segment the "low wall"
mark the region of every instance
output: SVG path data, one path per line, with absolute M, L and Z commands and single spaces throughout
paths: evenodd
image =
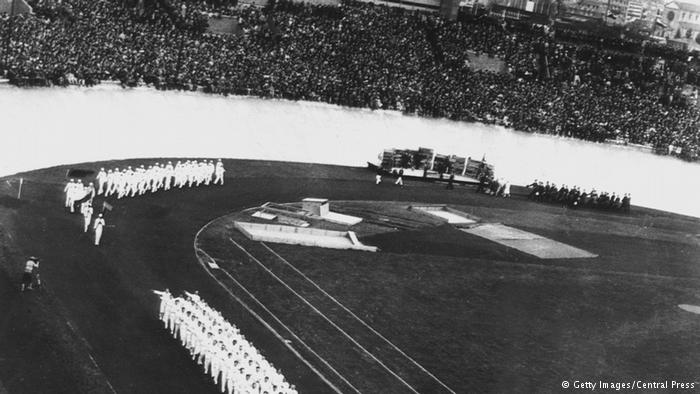
M 247 232 L 247 229 L 262 231 L 305 234 L 314 236 L 331 237 L 336 237 L 347 238 L 347 232 L 341 231 L 327 230 L 311 228 L 303 228 L 284 225 L 241 222 L 236 221 L 234 224 L 240 230 Z
M 247 237 L 255 241 L 271 242 L 339 249 L 349 249 L 376 252 L 378 248 L 360 243 L 354 233 L 310 228 L 302 228 L 290 226 L 271 224 L 265 224 L 235 221 L 233 225 Z

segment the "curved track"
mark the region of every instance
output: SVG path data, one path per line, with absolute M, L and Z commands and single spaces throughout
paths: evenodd
M 601 254 L 595 261 L 536 262 L 513 252 L 437 227 L 434 234 L 407 230 L 398 238 L 390 234 L 375 236 L 385 253 L 352 259 L 341 253 L 326 251 L 303 260 L 291 246 L 271 248 L 455 391 L 558 391 L 561 379 L 582 373 L 611 378 L 620 376 L 696 378 L 690 368 L 700 362 L 700 321 L 678 311 L 677 304 L 695 302 L 700 273 L 694 259 L 700 252 L 698 220 L 647 210 L 638 210 L 630 217 L 594 212 L 570 212 L 554 206 L 534 204 L 518 198 L 506 200 L 471 194 L 471 188 L 448 191 L 430 184 L 410 184 L 405 188 L 373 185 L 373 175 L 363 169 L 328 166 L 250 161 L 227 161 L 226 186 L 173 191 L 114 201 L 101 247 L 95 247 L 81 231 L 80 218 L 63 211 L 61 192 L 66 166 L 23 174 L 25 185 L 21 204 L 1 197 L 2 261 L 0 268 L 0 308 L 8 312 L 0 319 L 0 385 L 10 393 L 42 393 L 110 392 L 109 385 L 118 393 L 217 393 L 216 388 L 164 330 L 157 319 L 158 300 L 151 289 L 194 290 L 228 318 L 304 392 L 370 392 L 384 381 L 393 393 L 411 390 L 377 366 L 366 371 L 355 367 L 372 363 L 368 356 L 349 349 L 347 354 L 328 354 L 311 343 L 316 328 L 321 336 L 334 331 L 306 320 L 308 314 L 298 309 L 300 321 L 285 320 L 297 311 L 286 295 L 275 301 L 290 308 L 270 308 L 301 339 L 328 362 L 326 366 L 279 324 L 270 321 L 240 288 L 231 285 L 238 275 L 208 272 L 191 250 L 198 231 L 214 218 L 268 201 L 295 201 L 310 196 L 341 200 L 421 201 L 471 205 L 486 220 L 503 221 Z M 389 358 L 390 346 L 372 341 L 342 308 L 330 302 L 319 309 L 343 326 L 356 325 L 348 333 L 418 392 L 434 392 L 438 384 L 426 374 L 410 374 L 410 361 Z M 13 290 L 24 258 L 31 253 L 41 256 L 45 291 L 21 294 Z M 279 285 L 262 275 L 239 280 L 256 298 L 274 297 Z M 205 245 L 195 245 L 217 259 L 220 251 Z M 248 309 L 253 310 L 279 334 L 274 335 Z M 80 167 L 119 166 L 123 163 L 92 163 Z M 340 366 L 337 359 L 358 360 Z M 239 297 L 248 308 L 231 297 Z

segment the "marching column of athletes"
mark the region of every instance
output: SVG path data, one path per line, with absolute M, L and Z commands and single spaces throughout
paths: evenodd
M 225 169 L 220 158 L 215 164 L 213 160 L 188 160 L 184 162 L 178 161 L 174 166 L 171 161 L 166 164 L 155 163 L 147 168 L 143 165 L 134 169 L 130 166 L 122 170 L 118 168 L 107 170 L 101 168 L 96 178 L 98 189 L 91 181 L 86 187 L 81 180 L 70 179 L 64 189 L 65 197 L 65 206 L 71 213 L 75 213 L 75 205 L 80 202 L 80 212 L 84 217 L 83 230 L 86 234 L 92 226 L 94 233 L 94 245 L 99 246 L 106 223 L 103 213 L 99 213 L 93 222 L 92 218 L 94 213 L 92 203 L 95 195 L 103 195 L 107 197 L 115 195 L 119 199 L 126 197 L 133 197 L 147 193 L 154 193 L 160 190 L 215 184 L 223 185 Z M 111 207 L 105 203 L 103 207 L 103 212 L 105 207 Z
M 198 295 L 186 292 L 184 297 L 174 297 L 167 289 L 163 292 L 153 291 L 161 297 L 159 315 L 160 319 L 173 336 L 181 341 L 183 346 L 189 350 L 192 360 L 201 365 L 205 373 L 210 375 L 223 394 L 297 394 L 295 387 L 287 382 L 282 374 L 272 366 L 240 332 L 236 327 L 223 318 L 221 314 L 206 304 Z
M 184 162 L 178 161 L 174 166 L 170 160 L 167 164 L 157 163 L 146 168 L 143 164 L 135 169 L 130 166 L 121 170 L 117 168 L 106 171 L 102 167 L 96 178 L 98 185 L 97 195 L 111 196 L 116 195 L 118 199 L 125 197 L 133 197 L 147 193 L 154 193 L 160 190 L 169 190 L 174 187 L 181 188 L 185 186 L 190 187 L 203 185 L 218 184 L 223 185 L 225 169 L 220 158 L 215 164 L 213 160 L 188 160 Z

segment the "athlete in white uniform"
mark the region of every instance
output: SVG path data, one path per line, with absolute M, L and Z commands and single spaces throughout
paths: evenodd
M 70 179 L 70 180 L 66 185 L 64 188 L 65 198 L 65 208 L 70 208 L 72 201 L 73 194 L 72 190 L 74 189 L 74 179 Z
M 98 246 L 100 242 L 101 237 L 102 237 L 103 230 L 106 224 L 102 214 L 99 214 L 97 219 L 95 220 L 94 225 L 93 227 L 95 232 L 95 236 L 94 245 Z
M 94 185 L 93 182 L 89 182 L 88 187 L 87 185 L 84 189 L 85 194 L 83 195 L 85 196 L 89 195 L 89 201 L 92 205 L 92 202 L 97 193 Z
M 215 176 L 214 184 L 218 184 L 223 185 L 224 183 L 224 174 L 226 170 L 225 169 L 221 160 L 222 159 L 219 159 L 216 164 L 214 172 Z
M 119 168 L 115 168 L 112 172 L 112 170 L 108 170 L 107 187 L 106 195 L 109 196 L 115 193 L 116 191 L 117 184 L 119 173 Z
M 93 211 L 94 211 L 92 206 L 90 202 L 88 201 L 87 201 L 81 204 L 81 212 L 84 218 L 84 232 L 87 232 L 89 228 L 92 219 Z
M 98 195 L 102 195 L 105 191 L 105 185 L 107 184 L 107 180 L 108 176 L 107 173 L 104 168 L 101 168 L 97 176 L 96 175 L 96 179 L 98 183 L 98 189 L 97 193 Z

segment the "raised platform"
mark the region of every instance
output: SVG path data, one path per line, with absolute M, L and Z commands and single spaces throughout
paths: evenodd
M 402 178 L 413 180 L 435 182 L 449 182 L 449 176 L 444 173 L 442 178 L 439 177 L 439 173 L 435 171 L 427 171 L 425 178 L 423 175 L 423 170 L 407 169 L 403 169 L 404 173 Z M 459 175 L 455 175 L 453 182 L 454 184 L 471 185 L 477 185 L 480 183 L 477 179 L 466 176 Z M 368 169 L 375 171 L 379 171 L 384 176 L 394 176 L 392 172 L 394 170 L 399 171 L 399 168 L 393 168 L 389 171 L 380 167 L 376 164 L 367 161 Z
M 250 239 L 258 241 L 289 244 L 318 247 L 338 249 L 349 249 L 375 252 L 379 249 L 377 247 L 365 245 L 360 242 L 352 231 L 336 231 L 308 228 L 301 228 L 292 226 L 244 222 L 236 221 L 233 225 Z
M 325 214 L 322 218 L 327 221 L 334 223 L 350 226 L 357 224 L 362 222 L 362 218 L 357 217 L 338 213 L 330 211 Z
M 590 258 L 598 257 L 596 255 L 581 249 L 531 233 L 497 223 L 492 224 L 484 224 L 465 229 L 462 229 L 462 231 L 488 239 L 492 241 L 518 250 L 542 259 Z

